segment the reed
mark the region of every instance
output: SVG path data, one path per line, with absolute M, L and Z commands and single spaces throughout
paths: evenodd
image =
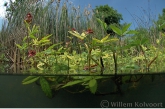
M 53 44 L 61 42 L 62 42 L 64 46 L 68 41 L 72 41 L 72 45 L 74 48 L 78 44 L 76 38 L 70 39 L 67 37 L 69 36 L 68 31 L 72 29 L 73 28 L 77 30 L 75 31 L 81 32 L 90 28 L 95 31 L 95 37 L 101 37 L 105 35 L 98 31 L 101 27 L 98 25 L 93 12 L 90 6 L 86 7 L 84 8 L 86 9 L 81 9 L 80 6 L 73 6 L 73 4 L 67 1 L 52 0 L 48 0 L 47 2 L 38 1 L 35 2 L 30 0 L 22 1 L 21 0 L 13 3 L 11 2 L 7 9 L 7 13 L 6 17 L 8 21 L 3 24 L 0 36 L 1 47 L 6 49 L 0 52 L 2 52 L 9 58 L 11 62 L 15 63 L 19 63 L 21 58 L 20 55 L 19 51 L 14 43 L 21 44 L 24 37 L 28 35 L 27 29 L 25 26 L 24 20 L 27 13 L 31 13 L 33 18 L 32 17 L 32 21 L 31 25 L 35 25 L 40 26 L 40 32 L 35 35 L 39 38 L 42 38 L 43 36 L 48 34 L 52 34 L 51 40 Z

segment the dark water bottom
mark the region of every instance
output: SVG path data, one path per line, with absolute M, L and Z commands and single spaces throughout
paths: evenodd
M 40 87 L 35 84 L 26 85 L 22 85 L 21 82 L 26 76 L 15 76 L 1 75 L 0 78 L 0 108 L 73 108 L 77 107 L 82 108 L 88 108 L 93 107 L 91 108 L 104 107 L 113 107 L 115 104 L 115 107 L 145 107 L 149 106 L 156 107 L 165 107 L 165 76 L 157 76 L 153 82 L 152 83 L 150 77 L 147 76 L 143 78 L 139 84 L 135 84 L 138 86 L 136 87 L 131 87 L 135 85 L 131 84 L 133 83 L 122 86 L 124 92 L 124 96 L 116 95 L 97 96 L 89 93 L 88 92 L 80 94 L 72 94 L 63 90 L 59 91 L 55 96 L 54 98 L 50 99 L 46 97 L 40 88 Z M 112 87 L 105 88 L 109 90 L 111 90 L 115 89 Z

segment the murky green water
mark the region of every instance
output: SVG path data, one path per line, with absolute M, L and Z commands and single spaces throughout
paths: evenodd
M 162 106 L 165 107 L 165 79 L 165 75 L 155 75 L 155 78 L 153 82 L 152 81 L 151 76 L 147 76 L 143 77 L 139 83 L 135 83 L 125 84 L 122 87 L 123 94 L 121 97 L 119 94 L 115 95 L 98 96 L 94 95 L 89 92 L 82 93 L 76 94 L 72 94 L 64 90 L 61 90 L 55 94 L 54 98 L 51 99 L 47 98 L 41 90 L 39 86 L 34 83 L 35 84 L 26 85 L 22 85 L 21 82 L 26 76 L 3 75 L 0 76 L 0 107 L 2 108 L 6 108 L 6 107 L 10 108 L 14 107 L 17 108 L 21 107 L 32 108 L 30 107 L 37 108 L 49 108 L 49 107 L 53 108 L 58 107 L 58 108 L 62 107 L 64 108 L 68 107 L 72 108 L 77 107 L 87 108 L 94 107 L 92 108 L 101 107 L 100 104 L 104 100 L 108 101 L 108 105 L 106 102 L 104 105 L 110 107 L 112 107 L 111 103 L 120 103 L 118 102 L 127 103 L 132 103 L 132 107 L 138 107 L 134 105 L 135 102 L 144 103 L 162 103 Z M 106 92 L 113 91 L 114 89 L 114 85 L 112 82 L 108 82 L 102 86 L 102 90 Z

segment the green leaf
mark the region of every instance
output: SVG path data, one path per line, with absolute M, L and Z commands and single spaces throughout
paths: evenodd
M 73 59 L 73 56 L 66 55 L 67 58 L 71 60 Z
M 96 18 L 97 20 L 104 29 L 106 32 L 107 28 L 107 24 L 99 19 L 100 18 Z
M 50 42 L 50 41 L 51 40 L 47 39 L 42 40 L 42 38 L 39 42 L 39 44 L 51 43 Z
M 129 33 L 129 30 L 122 33 L 123 36 Z
M 84 32 L 81 34 L 81 37 L 84 37 L 85 39 L 86 35 Z
M 36 73 L 38 70 L 36 68 L 32 67 L 27 70 L 31 73 Z
M 54 44 L 49 47 L 48 48 L 48 49 L 52 49 L 56 46 L 62 43 L 56 43 L 58 44 Z
M 46 95 L 47 97 L 52 98 L 52 92 L 50 86 L 48 82 L 44 77 L 40 77 L 40 81 L 41 87 L 43 91 Z
M 89 52 L 90 49 L 89 48 L 87 44 L 86 43 L 84 44 L 88 52 Z
M 88 76 L 83 79 L 84 82 L 88 81 L 92 79 L 92 76 Z
M 30 24 L 29 26 L 29 23 L 28 23 L 24 20 L 26 28 L 29 28 Z
M 34 35 L 30 34 L 30 38 L 35 39 L 36 37 Z
M 163 34 L 162 32 L 162 36 L 165 36 L 164 32 Z
M 110 39 L 103 42 L 114 42 L 120 40 L 116 38 L 114 38 Z
M 100 40 L 99 40 L 95 38 L 93 38 L 92 42 L 95 46 L 96 43 L 104 44 L 102 43 L 111 42 L 118 41 L 118 39 L 117 38 L 109 39 L 108 40 L 109 36 L 109 33 L 108 35 Z
M 22 48 L 22 49 L 26 49 L 27 47 L 27 43 L 23 43 Z
M 117 34 L 121 36 L 122 36 L 122 30 L 121 30 L 114 25 L 110 25 L 110 28 Z
M 30 27 L 26 28 L 28 29 L 28 33 L 31 34 L 32 31 L 31 31 Z
M 33 44 L 34 45 L 38 45 L 39 43 L 38 38 L 32 40 Z
M 60 47 L 58 50 L 58 52 L 61 52 L 63 49 L 63 47 Z
M 133 69 L 138 70 L 139 68 L 139 66 L 137 65 L 132 64 L 130 65 L 126 65 L 125 68 Z
M 15 45 L 20 49 L 24 48 L 20 45 L 18 44 L 17 44 Z
M 28 37 L 29 36 L 25 36 L 23 39 L 23 42 L 25 42 L 25 41 Z
M 122 28 L 122 32 L 125 33 L 131 25 L 131 23 L 126 25 Z
M 44 36 L 40 41 L 44 40 L 48 40 L 49 37 L 53 35 L 51 33 L 50 35 Z
M 44 70 L 43 66 L 44 64 L 45 63 L 40 62 L 37 64 L 37 68 L 40 70 Z
M 142 45 L 148 42 L 149 41 L 148 38 L 143 38 L 141 41 L 141 45 Z
M 102 41 L 103 43 L 109 38 L 110 34 L 107 35 L 107 36 L 101 39 L 101 43 Z
M 165 26 L 165 22 L 157 27 L 159 27 L 159 30 L 163 29 Z
M 74 80 L 76 81 L 71 81 L 66 84 L 61 88 L 64 88 L 70 86 L 71 86 L 84 82 L 81 80 Z
M 39 32 L 39 26 L 33 25 L 35 26 L 33 26 L 31 31 L 29 31 L 31 36 L 32 35 L 33 35 Z
M 97 83 L 96 79 L 93 79 L 89 81 L 89 88 L 91 92 L 91 93 L 95 94 L 95 93 L 97 89 Z
M 85 38 L 83 37 L 77 32 L 67 31 L 74 36 L 75 36 L 80 39 L 83 40 Z
M 134 30 L 130 30 L 126 33 L 129 34 L 137 34 L 138 32 Z
M 49 49 L 46 50 L 41 53 L 43 53 L 49 55 L 53 53 L 53 50 Z
M 22 84 L 26 85 L 24 84 L 29 84 L 34 82 L 38 80 L 39 78 L 39 76 L 29 76 L 23 80 L 22 83 Z
M 96 43 L 103 43 L 101 41 L 95 38 L 92 38 L 92 42 L 95 44 Z

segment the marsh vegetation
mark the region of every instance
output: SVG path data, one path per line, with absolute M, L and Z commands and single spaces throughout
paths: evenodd
M 74 6 L 66 0 L 67 1 L 50 1 L 46 2 L 38 1 L 33 2 L 29 0 L 24 1 L 20 0 L 15 0 L 17 1 L 9 4 L 11 5 L 6 5 L 7 9 L 7 13 L 6 17 L 7 21 L 3 25 L 0 34 L 0 40 L 1 42 L 0 47 L 1 51 L 0 58 L 1 62 L 7 62 L 13 65 L 10 69 L 16 69 L 12 72 L 20 72 L 23 74 L 33 75 L 24 79 L 22 83 L 27 84 L 34 82 L 39 81 L 43 91 L 45 92 L 48 97 L 52 97 L 52 90 L 57 90 L 75 85 L 80 85 L 84 87 L 84 89 L 76 92 L 82 92 L 88 89 L 93 93 L 97 93 L 97 84 L 112 77 L 108 76 L 109 75 L 113 76 L 112 79 L 120 92 L 120 85 L 127 80 L 135 82 L 139 80 L 142 76 L 133 76 L 139 74 L 144 75 L 149 73 L 151 74 L 164 72 L 165 58 L 165 47 L 164 43 L 165 35 L 165 11 L 163 8 L 163 14 L 158 16 L 160 17 L 156 22 L 153 18 L 153 25 L 146 29 L 143 25 L 134 30 L 130 30 L 131 23 L 120 24 L 120 20 L 122 20 L 122 14 L 120 14 L 114 9 L 107 5 L 103 6 L 99 6 L 94 9 L 91 9 L 90 5 L 84 9 Z

